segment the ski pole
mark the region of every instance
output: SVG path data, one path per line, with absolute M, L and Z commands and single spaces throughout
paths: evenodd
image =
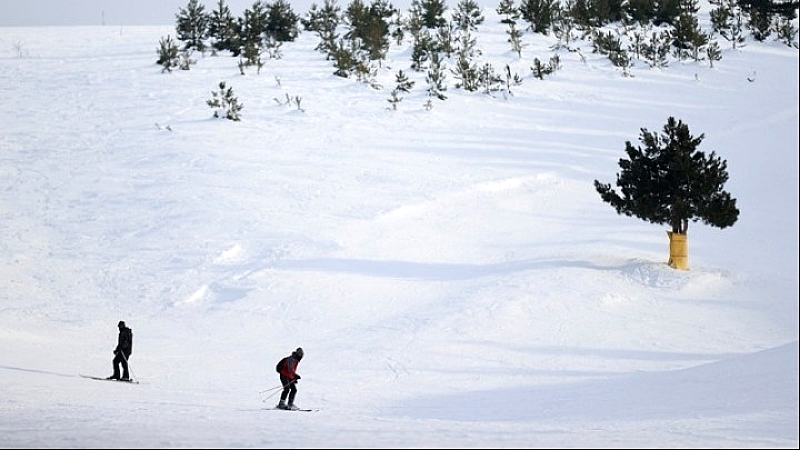
M 276 389 L 280 389 L 285 387 L 282 385 L 280 385 L 275 387 L 260 391 L 259 394 L 263 394 L 262 395 L 267 392 L 272 391 Z
M 128 367 L 128 369 L 130 376 L 130 380 L 134 380 L 136 379 L 133 372 L 132 367 L 124 353 L 120 349 L 119 353 L 122 357 Z
M 285 389 L 297 381 L 297 379 L 294 379 L 285 385 L 281 386 L 271 389 L 270 390 L 278 389 L 278 388 L 282 387 Z M 265 402 L 276 395 L 278 393 L 283 391 L 278 391 L 276 390 L 275 392 L 263 399 L 262 398 L 262 402 Z

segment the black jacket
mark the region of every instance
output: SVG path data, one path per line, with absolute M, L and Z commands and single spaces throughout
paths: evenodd
M 118 344 L 115 350 L 115 354 L 120 351 L 128 358 L 132 353 L 132 329 L 125 327 L 120 330 L 118 340 Z

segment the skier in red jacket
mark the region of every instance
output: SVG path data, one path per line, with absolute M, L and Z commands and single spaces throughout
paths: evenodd
M 297 373 L 297 367 L 300 361 L 304 357 L 304 352 L 302 348 L 297 348 L 291 355 L 280 360 L 276 366 L 276 370 L 280 375 L 280 380 L 284 388 L 281 395 L 277 409 L 294 410 L 300 409 L 293 403 L 298 389 L 296 386 L 301 377 Z M 286 402 L 288 395 L 288 405 Z

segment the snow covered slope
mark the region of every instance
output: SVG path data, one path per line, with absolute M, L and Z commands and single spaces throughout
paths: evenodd
M 563 53 L 561 70 L 542 81 L 530 76 L 531 61 L 551 57 L 548 37 L 528 35 L 522 60 L 512 53 L 498 18 L 490 11 L 477 36 L 485 59 L 525 76 L 511 96 L 469 93 L 452 88 L 426 112 L 423 75 L 409 71 L 410 44 L 393 47 L 377 78 L 383 90 L 334 76 L 310 32 L 283 47 L 283 59 L 268 61 L 262 72 L 240 75 L 234 57 L 200 57 L 190 71 L 162 74 L 155 62 L 158 40 L 172 28 L 0 28 L 0 396 L 0 447 L 798 447 L 798 51 L 774 41 L 726 51 L 712 70 L 707 63 L 675 63 L 662 71 L 638 64 L 627 79 L 601 55 Z M 728 160 L 729 190 L 742 212 L 738 223 L 725 231 L 694 223 L 689 227 L 690 272 L 667 268 L 668 244 L 665 228 L 618 215 L 594 192 L 593 180 L 613 182 L 626 141 L 638 142 L 640 129 L 659 130 L 672 115 L 707 137 L 699 149 Z M 321 410 L 307 415 L 267 411 L 277 400 L 262 391 L 278 385 L 275 362 L 300 345 L 305 349 L 297 404 Z M 125 320 L 134 332 L 133 374 L 142 384 L 126 385 L 82 379 L 77 374 L 109 375 L 118 320 Z M 206 101 L 224 80 L 244 104 L 241 123 L 214 119 Z M 418 85 L 392 112 L 387 101 L 398 68 L 412 74 Z M 303 110 L 282 103 L 299 96 Z

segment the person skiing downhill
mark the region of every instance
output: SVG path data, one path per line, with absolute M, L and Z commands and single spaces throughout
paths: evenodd
M 297 372 L 297 367 L 300 361 L 304 357 L 304 352 L 302 348 L 297 348 L 291 355 L 284 358 L 279 361 L 276 367 L 276 371 L 280 374 L 280 379 L 281 383 L 284 388 L 281 394 L 280 400 L 277 406 L 278 409 L 291 410 L 295 410 L 299 409 L 294 403 L 297 390 L 296 384 L 301 377 Z M 288 396 L 288 405 L 286 402 Z
M 117 346 L 113 352 L 115 356 L 112 363 L 113 365 L 113 375 L 107 379 L 114 380 L 130 381 L 129 372 L 128 361 L 132 352 L 132 330 L 126 326 L 125 321 L 120 321 L 118 324 L 119 331 L 118 342 Z M 120 378 L 120 373 L 119 366 L 121 365 L 123 369 L 122 378 Z

